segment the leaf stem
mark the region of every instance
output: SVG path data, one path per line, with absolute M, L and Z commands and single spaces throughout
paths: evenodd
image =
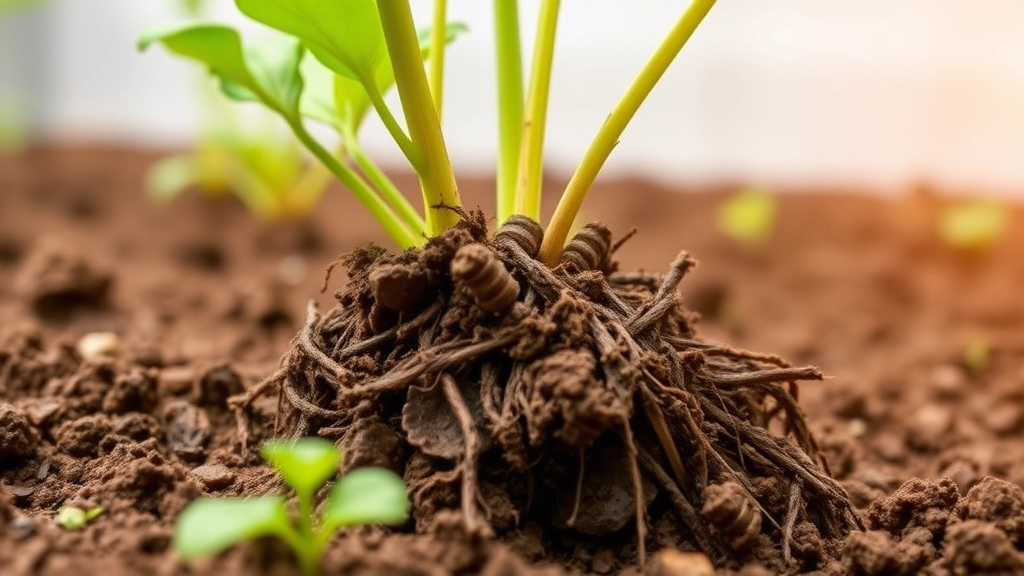
M 446 12 L 447 0 L 434 0 L 434 7 L 430 41 L 430 56 L 429 60 L 430 72 L 429 84 L 433 103 L 440 123 L 442 115 L 442 109 L 444 66 L 447 31 Z
M 427 233 L 433 236 L 455 225 L 459 219 L 458 215 L 444 206 L 457 207 L 461 205 L 453 171 L 440 127 L 440 122 L 430 94 L 412 14 L 408 0 L 378 0 L 377 5 L 401 101 L 412 141 L 423 154 L 422 168 L 418 169 L 426 214 Z
M 373 78 L 359 78 L 361 83 L 375 110 L 380 117 L 385 127 L 415 170 L 419 172 L 422 167 L 422 153 L 398 123 L 396 119 L 386 104 Z
M 715 0 L 692 0 L 688 7 L 639 73 L 599 130 L 563 193 L 545 233 L 539 257 L 544 262 L 550 266 L 556 266 L 569 230 L 586 195 L 627 125 L 650 92 L 715 3 Z
M 388 204 L 397 211 L 406 226 L 420 235 L 425 235 L 426 226 L 422 217 L 408 201 L 397 187 L 377 165 L 364 151 L 354 136 L 346 136 L 346 146 L 349 155 L 359 168 Z
M 518 8 L 518 0 L 493 0 L 499 119 L 499 159 L 497 169 L 497 210 L 498 224 L 504 223 L 515 211 L 515 190 L 523 123 L 524 105 L 522 60 Z
M 522 136 L 519 160 L 515 211 L 539 221 L 540 217 L 541 193 L 543 170 L 543 149 L 553 56 L 560 0 L 542 0 L 538 22 L 524 122 L 522 126 Z
M 289 124 L 296 136 L 318 160 L 322 162 L 357 198 L 371 213 L 401 249 L 423 245 L 424 239 L 408 229 L 401 218 L 352 170 L 342 164 L 310 135 L 300 120 L 289 120 Z

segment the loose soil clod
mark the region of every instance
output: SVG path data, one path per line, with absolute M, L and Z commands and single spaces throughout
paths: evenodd
M 796 401 L 796 380 L 822 379 L 817 368 L 795 368 L 778 358 L 704 342 L 695 336 L 691 314 L 681 305 L 675 288 L 695 262 L 683 252 L 664 276 L 609 273 L 610 236 L 602 226 L 588 226 L 563 265 L 552 271 L 535 260 L 539 227 L 525 219 L 514 220 L 489 241 L 483 216 L 471 213 L 458 228 L 430 241 L 422 251 L 393 256 L 378 250 L 363 250 L 345 258 L 352 281 L 337 297 L 339 305 L 322 316 L 314 307 L 277 373 L 236 401 L 240 435 L 248 429 L 246 409 L 257 396 L 275 389 L 279 393 L 280 433 L 339 437 L 350 452 L 373 452 L 372 436 L 360 433 L 366 420 L 385 424 L 413 449 L 404 461 L 391 463 L 406 473 L 418 528 L 447 531 L 451 510 L 459 510 L 461 529 L 471 535 L 495 535 L 510 542 L 526 525 L 540 525 L 552 547 L 587 546 L 576 534 L 635 539 L 636 557 L 619 559 L 644 564 L 651 526 L 668 518 L 677 526 L 675 547 L 699 549 L 720 566 L 745 556 L 763 531 L 782 542 L 784 562 L 790 562 L 794 530 L 813 531 L 823 543 L 839 540 L 861 523 L 845 493 L 829 475 Z M 369 279 L 397 266 L 423 272 L 405 275 L 429 278 L 428 295 L 416 308 L 384 315 Z M 762 488 L 767 484 L 785 487 L 782 500 Z M 481 266 L 502 280 L 475 278 Z M 467 272 L 467 253 L 478 266 Z

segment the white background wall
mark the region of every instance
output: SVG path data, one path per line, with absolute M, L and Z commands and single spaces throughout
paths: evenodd
M 744 180 L 795 183 L 829 182 L 892 188 L 923 180 L 994 192 L 1024 191 L 1024 3 L 1019 0 L 721 0 L 621 140 L 608 166 L 610 172 L 639 172 L 663 178 Z M 38 127 L 50 137 L 127 141 L 160 146 L 185 144 L 198 125 L 194 67 L 157 50 L 141 55 L 134 51 L 135 36 L 147 27 L 180 19 L 171 0 L 56 0 L 36 14 L 7 15 L 0 24 L 0 96 L 14 94 L 30 104 Z M 564 0 L 560 23 L 548 134 L 550 167 L 570 171 L 609 109 L 681 9 L 684 0 Z M 467 22 L 473 31 L 448 50 L 445 121 L 452 156 L 460 170 L 491 171 L 496 139 L 490 1 L 449 0 L 451 17 Z M 396 163 L 401 160 L 381 128 L 371 125 L 366 136 L 370 150 Z M 537 2 L 522 0 L 524 31 L 533 27 Z M 235 19 L 230 1 L 215 2 L 217 19 Z M 412 0 L 419 13 L 430 12 L 428 0 Z

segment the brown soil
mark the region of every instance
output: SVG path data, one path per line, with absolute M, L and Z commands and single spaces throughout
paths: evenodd
M 253 445 L 272 435 L 277 409 L 275 397 L 258 400 L 241 428 L 227 402 L 273 373 L 292 336 L 304 326 L 307 298 L 317 296 L 322 310 L 332 310 L 332 297 L 318 294 L 323 270 L 338 254 L 381 239 L 372 222 L 355 217 L 338 226 L 338 214 L 363 214 L 351 199 L 335 190 L 313 222 L 287 225 L 256 224 L 230 199 L 207 200 L 191 194 L 163 207 L 150 205 L 138 190 L 144 168 L 155 156 L 126 150 L 36 150 L 0 163 L 0 574 L 109 573 L 113 574 L 295 574 L 288 552 L 272 541 L 248 545 L 190 567 L 181 566 L 168 548 L 173 518 L 198 494 L 255 494 L 281 488 L 244 444 Z M 874 574 L 1024 573 L 1024 401 L 1024 330 L 1021 214 L 1015 215 L 1014 234 L 985 254 L 953 254 L 936 241 L 933 223 L 940 202 L 920 193 L 891 201 L 844 194 L 783 196 L 776 234 L 764 246 L 741 248 L 716 234 L 713 209 L 722 196 L 711 190 L 669 191 L 639 180 L 600 185 L 587 209 L 620 235 L 635 226 L 641 231 L 615 254 L 623 269 L 663 273 L 683 247 L 702 264 L 682 282 L 683 303 L 704 316 L 697 327 L 700 338 L 782 355 L 797 364 L 816 364 L 836 378 L 804 384 L 799 401 L 835 476 L 852 498 L 869 530 L 829 544 L 813 522 L 787 521 L 791 487 L 768 483 L 755 490 L 767 504 L 757 545 L 723 565 L 722 572 L 807 571 Z M 636 531 L 628 512 L 589 518 L 601 525 L 601 535 L 556 537 L 534 518 L 517 518 L 518 496 L 494 481 L 494 467 L 481 466 L 479 477 L 485 519 L 505 543 L 465 536 L 464 518 L 436 516 L 431 536 L 360 530 L 337 540 L 325 563 L 326 573 L 427 574 L 629 573 L 637 556 Z M 376 448 L 370 453 L 351 452 L 349 464 L 392 464 L 411 455 L 394 422 L 363 419 L 350 432 Z M 686 545 L 670 498 L 656 492 L 650 504 L 648 549 Z M 405 476 L 438 477 L 437 460 L 452 452 L 445 435 L 460 444 L 466 428 L 440 426 L 415 444 L 416 453 L 434 451 L 433 459 L 411 458 Z M 632 489 L 612 465 L 586 474 L 580 501 L 622 501 L 600 487 Z M 63 505 L 104 506 L 102 515 L 82 532 L 68 532 L 51 522 L 56 509 Z M 120 344 L 109 358 L 83 360 L 75 345 L 82 334 L 115 331 Z M 650 568 L 660 574 L 702 573 L 691 557 L 662 553 Z M 553 517 L 572 515 L 574 497 L 545 486 L 539 498 Z M 467 205 L 491 205 L 487 182 L 464 182 Z M 622 444 L 598 440 L 592 459 L 624 462 Z M 726 483 L 705 495 L 707 503 L 736 501 L 735 486 Z M 426 408 L 454 397 L 422 390 L 408 395 Z M 773 522 L 792 525 L 793 540 L 786 556 Z M 576 461 L 562 454 L 563 470 L 546 470 L 552 479 L 576 471 Z M 990 348 L 984 363 L 965 361 L 965 349 Z M 554 368 L 571 374 L 578 363 L 569 350 Z M 391 295 L 394 308 L 429 306 L 429 296 L 405 303 Z M 640 434 L 641 448 L 660 450 L 658 439 Z M 468 391 L 460 392 L 471 414 L 476 402 Z M 382 313 L 378 329 L 399 321 Z M 457 495 L 445 508 L 460 509 Z M 543 432 L 557 431 L 557 417 Z

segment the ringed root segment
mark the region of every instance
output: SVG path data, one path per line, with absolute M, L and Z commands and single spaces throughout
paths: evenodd
M 262 394 L 278 394 L 278 432 L 293 436 L 317 435 L 338 438 L 355 462 L 369 454 L 405 474 L 419 532 L 457 524 L 468 534 L 508 536 L 528 521 L 567 537 L 580 533 L 583 539 L 634 530 L 638 563 L 644 563 L 649 529 L 656 522 L 673 522 L 688 541 L 720 565 L 744 553 L 764 531 L 782 544 L 788 561 L 794 526 L 810 523 L 824 539 L 838 539 L 862 525 L 843 489 L 830 477 L 795 398 L 796 381 L 822 379 L 816 367 L 793 367 L 780 358 L 707 342 L 694 335 L 691 315 L 680 303 L 676 287 L 696 262 L 682 252 L 663 276 L 581 268 L 578 263 L 550 268 L 533 258 L 540 243 L 538 224 L 515 217 L 492 239 L 480 214 L 464 214 L 461 224 L 417 250 L 395 255 L 368 249 L 345 257 L 351 279 L 336 307 L 323 314 L 311 304 L 307 321 L 274 374 L 234 402 L 242 439 L 248 434 L 251 403 Z M 471 288 L 449 274 L 452 263 L 463 246 L 489 250 L 518 286 L 518 297 L 504 312 L 482 310 Z M 366 438 L 395 438 L 393 444 L 412 447 L 387 453 Z M 625 506 L 615 507 L 606 490 L 627 494 Z M 410 298 L 394 299 L 393 290 Z

